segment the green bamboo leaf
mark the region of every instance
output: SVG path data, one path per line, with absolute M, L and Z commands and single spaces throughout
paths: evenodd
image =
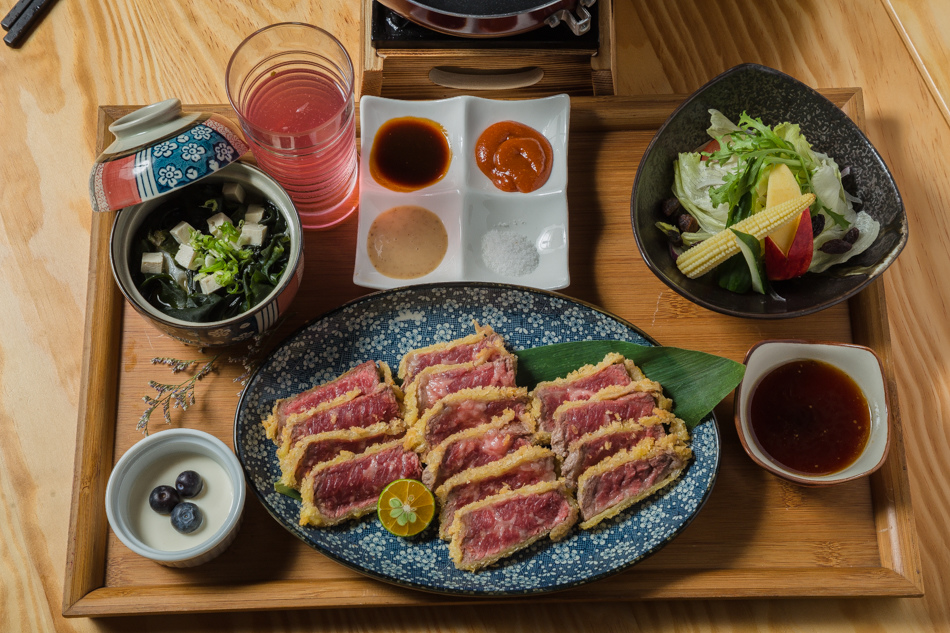
M 302 501 L 301 494 L 296 490 L 284 484 L 277 480 L 274 484 L 275 491 L 281 494 L 294 499 L 298 501 Z
M 738 385 L 744 375 L 745 367 L 741 363 L 702 352 L 671 347 L 645 346 L 623 341 L 580 341 L 533 348 L 515 352 L 518 358 L 517 383 L 531 390 L 538 382 L 552 380 L 564 376 L 583 365 L 600 363 L 609 352 L 616 352 L 634 361 L 649 378 L 660 383 L 666 395 L 674 400 L 674 413 L 692 429 L 724 398 Z

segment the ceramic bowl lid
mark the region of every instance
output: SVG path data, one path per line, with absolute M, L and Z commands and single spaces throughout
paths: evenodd
M 109 129 L 117 138 L 97 159 L 90 177 L 90 197 L 94 211 L 112 211 L 153 199 L 188 185 L 238 160 L 250 149 L 231 122 L 221 115 L 205 113 L 182 114 L 179 99 L 168 99 L 142 108 L 120 118 L 110 125 Z

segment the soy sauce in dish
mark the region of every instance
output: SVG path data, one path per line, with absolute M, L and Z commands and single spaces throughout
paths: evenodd
M 383 212 L 375 219 L 370 227 L 367 239 L 367 252 L 375 270 L 388 277 L 398 279 L 414 279 L 430 273 L 438 267 L 447 252 L 448 238 L 445 226 L 440 218 L 430 210 L 414 205 L 402 205 Z
M 750 405 L 750 424 L 756 440 L 762 450 L 788 469 L 810 475 L 822 475 L 840 472 L 853 463 L 863 452 L 870 434 L 870 409 L 864 394 L 852 378 L 833 365 L 817 360 L 804 359 L 790 362 L 771 371 L 755 386 Z
M 384 122 L 375 135 L 370 155 L 370 172 L 374 180 L 388 189 L 400 192 L 410 192 L 435 184 L 445 176 L 451 163 L 451 152 L 445 130 L 436 122 L 428 119 L 415 117 L 401 117 Z

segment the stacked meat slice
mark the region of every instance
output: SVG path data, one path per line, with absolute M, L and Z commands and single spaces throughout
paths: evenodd
M 440 538 L 451 540 L 450 553 L 458 568 L 478 570 L 533 543 L 548 534 L 555 540 L 565 536 L 577 519 L 577 507 L 565 484 L 558 479 L 556 454 L 548 448 L 535 445 L 535 409 L 526 389 L 515 387 L 516 358 L 505 349 L 503 339 L 488 326 L 475 325 L 476 333 L 461 339 L 410 351 L 399 364 L 406 396 L 407 420 L 412 422 L 405 444 L 421 453 L 426 466 L 422 481 L 435 490 L 440 506 Z M 532 512 L 543 506 L 547 512 Z
M 660 384 L 646 378 L 632 362 L 617 354 L 608 354 L 601 363 L 580 368 L 564 378 L 538 384 L 533 393 L 536 409 L 540 411 L 542 429 L 556 455 L 562 460 L 561 471 L 567 486 L 576 490 L 583 528 L 588 529 L 613 516 L 662 488 L 680 476 L 691 456 L 687 443 L 689 438 L 684 422 L 671 414 L 672 402 L 664 395 Z
M 379 494 L 386 484 L 399 478 L 421 478 L 421 464 L 416 453 L 403 448 L 403 437 L 406 428 L 402 408 L 402 393 L 394 383 L 389 366 L 368 360 L 331 381 L 275 403 L 272 413 L 263 423 L 266 433 L 277 445 L 283 484 L 300 490 L 303 501 L 300 524 L 332 525 L 373 511 Z
M 276 403 L 262 426 L 277 446 L 283 484 L 299 489 L 303 500 L 300 523 L 326 527 L 372 512 L 385 485 L 402 478 L 421 479 L 435 494 L 440 506 L 439 536 L 450 542 L 449 553 L 459 569 L 479 570 L 547 536 L 556 541 L 566 536 L 580 516 L 585 530 L 617 514 L 680 477 L 691 457 L 685 424 L 672 413 L 672 404 L 658 383 L 648 379 L 634 363 L 618 354 L 608 354 L 601 363 L 586 366 L 554 381 L 539 383 L 531 393 L 515 385 L 517 358 L 505 348 L 505 340 L 490 327 L 476 324 L 474 335 L 409 351 L 398 366 L 403 388 L 398 388 L 386 363 L 367 361 L 328 382 Z

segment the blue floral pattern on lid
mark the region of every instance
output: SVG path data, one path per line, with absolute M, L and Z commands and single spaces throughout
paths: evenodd
M 400 288 L 365 296 L 320 317 L 290 336 L 271 353 L 248 383 L 235 416 L 234 444 L 249 484 L 270 514 L 285 528 L 319 552 L 355 570 L 394 584 L 447 594 L 491 596 L 536 594 L 569 588 L 615 574 L 657 551 L 681 532 L 701 508 L 712 489 L 719 468 L 720 444 L 717 422 L 712 414 L 693 430 L 691 445 L 695 457 L 680 480 L 652 497 L 589 531 L 576 529 L 564 540 L 554 544 L 547 538 L 485 570 L 475 573 L 457 570 L 449 558 L 447 543 L 439 540 L 432 526 L 416 538 L 404 539 L 387 533 L 374 515 L 333 528 L 317 529 L 298 525 L 300 502 L 273 491 L 280 473 L 274 444 L 266 438 L 261 423 L 276 401 L 333 378 L 365 360 L 383 360 L 395 369 L 403 355 L 410 349 L 471 334 L 473 319 L 492 326 L 515 350 L 578 340 L 623 340 L 646 345 L 656 344 L 637 328 L 608 313 L 559 295 L 515 286 L 484 284 L 447 284 Z

